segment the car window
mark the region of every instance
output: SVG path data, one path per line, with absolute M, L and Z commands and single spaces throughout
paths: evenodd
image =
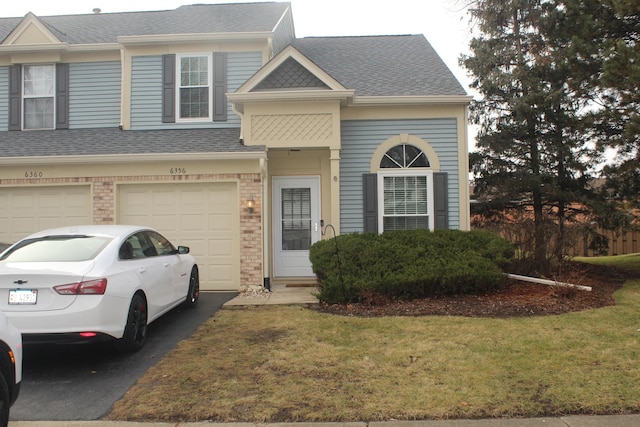
M 0 261 L 17 262 L 77 262 L 90 260 L 95 258 L 106 246 L 113 239 L 105 236 L 67 235 L 56 235 L 24 240 L 9 251 L 5 253 Z
M 122 259 L 140 259 L 145 258 L 148 256 L 152 256 L 148 248 L 150 246 L 145 237 L 142 233 L 136 233 L 125 240 L 119 251 L 119 257 Z
M 164 237 L 157 232 L 149 231 L 147 234 L 158 255 L 168 255 L 175 254 L 176 251 L 174 246 Z

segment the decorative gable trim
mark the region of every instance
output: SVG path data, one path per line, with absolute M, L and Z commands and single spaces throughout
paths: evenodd
M 237 90 L 236 94 L 255 92 L 259 86 L 266 79 L 273 73 L 277 71 L 283 64 L 291 59 L 295 60 L 299 64 L 328 88 L 335 91 L 347 91 L 345 87 L 292 46 L 288 46 L 268 63 Z M 295 87 L 292 89 L 299 89 L 299 87 Z
M 29 12 L 2 43 L 1 46 L 30 45 L 56 45 L 66 48 L 66 44 L 61 42 L 33 13 Z
M 348 89 L 292 46 L 288 46 L 248 80 L 234 93 L 227 94 L 228 99 L 233 103 L 234 109 L 240 113 L 244 113 L 244 103 L 253 102 L 263 102 L 302 101 L 307 102 L 312 100 L 331 101 L 338 101 L 345 106 L 354 99 L 355 92 Z M 289 80 L 289 86 L 280 84 L 279 88 L 274 88 L 271 79 L 290 72 L 295 71 Z M 303 86 L 295 79 L 304 76 L 304 82 L 314 82 L 312 87 Z
M 268 75 L 259 83 L 255 87 L 251 92 L 259 92 L 273 90 L 302 89 L 330 89 L 325 83 L 296 60 L 291 57 L 289 57 L 283 61 L 281 65 Z

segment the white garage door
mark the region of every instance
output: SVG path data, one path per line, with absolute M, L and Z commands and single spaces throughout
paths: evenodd
M 72 186 L 13 187 L 0 187 L 0 243 L 12 243 L 34 232 L 50 228 L 69 225 L 92 224 L 91 213 L 92 207 L 90 186 L 86 185 Z
M 157 229 L 175 244 L 189 246 L 199 266 L 200 272 L 200 285 L 202 290 L 238 290 L 240 285 L 239 214 L 239 209 L 236 183 L 201 183 L 123 184 L 118 186 L 118 223 L 148 226 Z

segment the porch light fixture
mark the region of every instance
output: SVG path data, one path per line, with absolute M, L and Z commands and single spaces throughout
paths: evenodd
M 253 213 L 254 211 L 254 200 L 252 195 L 247 199 L 246 204 L 247 210 L 249 213 Z

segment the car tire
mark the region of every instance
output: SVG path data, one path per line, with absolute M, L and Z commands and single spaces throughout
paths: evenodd
M 139 293 L 133 296 L 128 313 L 127 320 L 124 332 L 123 337 L 116 342 L 116 346 L 119 351 L 130 353 L 139 351 L 143 346 L 145 342 L 147 333 L 147 304 L 145 298 Z
M 190 276 L 189 285 L 187 296 L 185 302 L 185 306 L 192 308 L 195 307 L 198 301 L 200 292 L 199 287 L 199 272 L 197 266 L 193 266 Z
M 0 373 L 0 427 L 7 427 L 9 419 L 10 406 L 11 406 L 9 387 L 5 378 L 4 374 Z

